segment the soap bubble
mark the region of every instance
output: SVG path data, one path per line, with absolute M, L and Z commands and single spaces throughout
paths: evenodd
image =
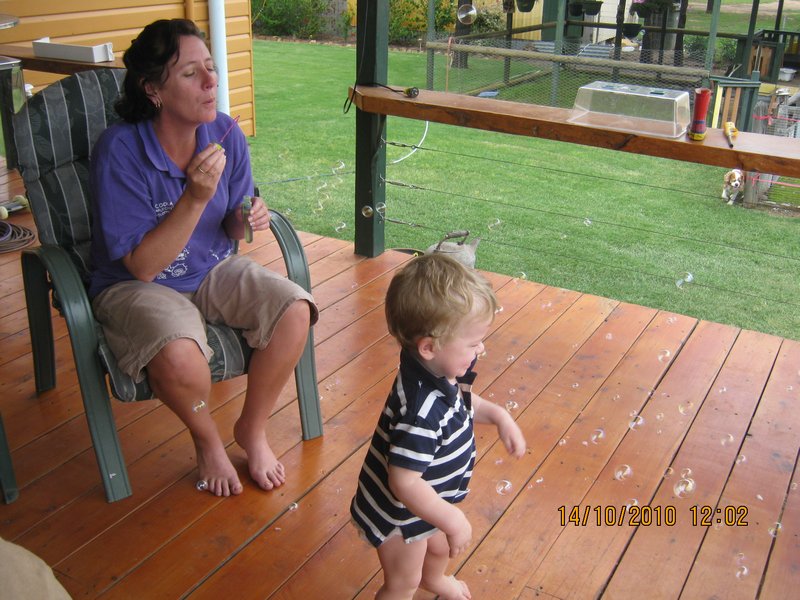
M 629 424 L 629 429 L 633 431 L 635 430 L 643 425 L 645 421 L 643 417 L 639 415 L 638 415 L 633 418 Z
M 774 538 L 778 536 L 782 529 L 782 526 L 780 522 L 776 522 L 773 527 L 769 528 L 768 531 L 769 535 Z
M 694 277 L 692 273 L 686 272 L 684 277 L 676 281 L 676 286 L 681 290 L 685 284 L 689 284 L 694 281 Z
M 623 464 L 618 466 L 615 471 L 614 478 L 619 481 L 623 481 L 632 475 L 632 469 L 628 464 Z
M 741 464 L 746 462 L 746 460 L 747 460 L 745 455 L 741 454 L 736 459 L 736 464 Z
M 734 438 L 732 434 L 728 433 L 721 438 L 720 442 L 723 447 L 731 444 L 734 442 Z
M 665 471 L 664 475 L 663 476 L 664 479 L 669 479 L 672 475 L 674 473 L 674 469 L 672 467 L 668 467 Z
M 736 573 L 736 577 L 737 579 L 741 579 L 747 576 L 749 572 L 749 571 L 748 567 L 744 565 L 740 565 L 737 569 Z
M 493 222 L 488 225 L 488 229 L 490 229 L 490 230 L 502 224 L 502 222 L 499 218 L 495 218 L 494 222 Z
M 558 443 L 558 445 L 562 446 L 566 444 L 567 443 L 567 439 L 566 438 L 562 438 Z
M 613 339 L 613 335 L 612 333 L 608 333 L 605 335 L 605 339 L 610 341 L 611 340 Z
M 692 469 L 687 467 L 687 468 L 682 469 L 680 474 L 681 478 L 687 478 L 691 476 L 692 474 Z
M 681 478 L 675 485 L 673 489 L 676 496 L 680 498 L 686 498 L 694 492 L 695 487 L 695 483 L 693 479 L 689 478 Z
M 518 403 L 512 400 L 508 400 L 506 403 L 506 409 L 510 412 L 518 408 Z
M 364 205 L 361 210 L 361 214 L 366 218 L 370 218 L 373 216 L 374 212 L 372 207 L 368 205 Z
M 671 351 L 667 349 L 663 349 L 659 354 L 658 356 L 658 360 L 659 362 L 663 362 L 668 359 L 669 359 L 671 355 Z
M 678 405 L 678 410 L 681 414 L 685 416 L 689 416 L 692 414 L 692 410 L 694 406 L 693 402 L 689 401 L 684 402 Z
M 346 223 L 342 222 L 339 222 L 334 228 L 334 229 L 337 233 L 343 231 L 346 227 Z
M 594 431 L 591 436 L 590 439 L 593 444 L 596 444 L 605 437 L 605 433 L 603 429 L 599 428 L 595 430 Z
M 510 481 L 506 480 L 501 480 L 496 484 L 496 489 L 497 493 L 501 495 L 505 495 L 511 491 L 512 485 Z
M 299 505 L 298 504 L 297 502 L 294 502 L 289 505 L 289 511 L 295 511 L 297 510 Z
M 202 399 L 200 402 L 192 406 L 194 412 L 198 412 L 202 409 L 206 407 L 206 402 Z
M 506 358 L 507 362 L 511 363 L 512 362 L 516 359 L 516 356 L 512 354 L 508 354 Z
M 465 4 L 458 7 L 457 13 L 457 17 L 460 23 L 465 25 L 469 25 L 473 24 L 477 17 L 478 13 L 477 9 L 471 4 Z

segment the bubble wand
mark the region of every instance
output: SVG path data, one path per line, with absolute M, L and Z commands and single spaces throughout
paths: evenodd
M 222 143 L 232 130 L 238 123 L 240 116 L 241 115 L 237 115 L 231 124 L 217 143 L 216 141 L 216 145 L 221 148 Z

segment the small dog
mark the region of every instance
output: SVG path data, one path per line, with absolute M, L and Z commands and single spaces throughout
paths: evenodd
M 732 205 L 744 186 L 744 174 L 742 170 L 738 169 L 728 171 L 724 176 L 724 184 L 721 198 L 727 201 L 727 204 Z

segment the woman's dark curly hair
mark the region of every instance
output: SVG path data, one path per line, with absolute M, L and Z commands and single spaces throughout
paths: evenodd
M 123 93 L 115 105 L 116 112 L 127 122 L 134 123 L 153 118 L 159 112 L 147 95 L 145 89 L 145 83 L 162 84 L 166 79 L 168 65 L 178 59 L 180 38 L 184 36 L 195 36 L 205 41 L 204 35 L 192 21 L 184 19 L 161 19 L 147 25 L 131 44 L 130 48 L 123 54 L 123 60 L 127 70 L 123 86 Z

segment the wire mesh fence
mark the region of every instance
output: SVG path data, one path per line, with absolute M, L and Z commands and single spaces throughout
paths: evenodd
M 707 73 L 696 60 L 683 60 L 681 66 L 673 66 L 674 51 L 642 50 L 634 46 L 615 46 L 604 43 L 584 43 L 568 39 L 559 49 L 553 41 L 490 38 L 473 40 L 456 40 L 449 36 L 427 42 L 428 62 L 426 87 L 433 90 L 489 97 L 534 104 L 572 108 L 579 87 L 595 81 L 604 81 L 679 90 L 689 90 L 699 86 Z

